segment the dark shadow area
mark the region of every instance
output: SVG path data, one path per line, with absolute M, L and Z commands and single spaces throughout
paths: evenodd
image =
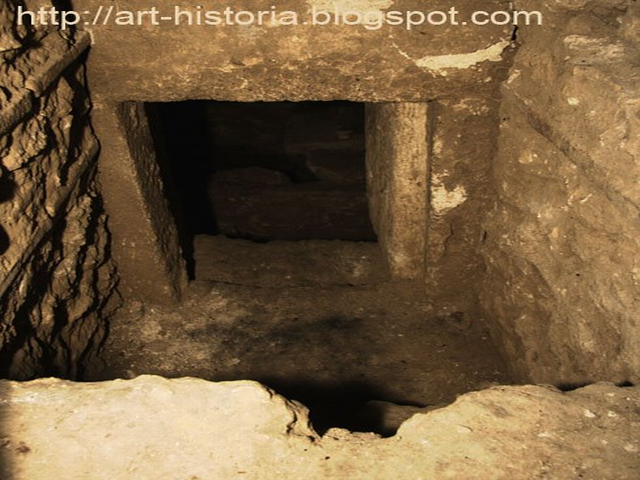
M 190 234 L 204 233 L 215 234 L 215 218 L 207 194 L 207 180 L 212 171 L 212 164 L 215 153 L 207 126 L 205 102 L 190 101 L 173 103 L 147 103 L 146 107 L 161 169 L 168 192 L 168 199 L 174 212 L 180 212 L 186 222 L 186 228 Z
M 279 394 L 291 400 L 297 401 L 305 405 L 310 411 L 310 419 L 314 428 L 320 435 L 324 435 L 330 428 L 340 428 L 355 432 L 373 432 L 385 437 L 393 436 L 396 432 L 396 427 L 389 427 L 384 417 L 384 412 L 371 407 L 372 402 L 386 402 L 393 404 L 422 408 L 426 405 L 418 405 L 405 399 L 392 397 L 383 389 L 363 380 L 355 380 L 336 383 L 326 383 L 305 379 L 293 379 L 287 380 L 267 378 L 258 378 L 257 381 L 272 388 Z
M 181 102 L 183 103 L 166 104 L 146 103 L 145 108 L 155 147 L 157 160 L 165 191 L 165 195 L 171 212 L 177 224 L 180 245 L 190 279 L 195 278 L 193 235 L 199 233 L 198 225 L 214 225 L 215 221 L 212 210 L 206 196 L 206 184 L 207 174 L 203 167 L 212 154 L 206 141 L 206 133 L 203 129 L 204 121 L 199 102 Z M 172 118 L 183 118 L 184 122 L 172 122 Z M 177 158 L 179 150 L 183 152 L 173 164 L 171 158 Z
M 348 102 L 304 102 L 250 103 L 199 101 L 173 103 L 150 103 L 146 106 L 171 208 L 183 232 L 183 249 L 192 264 L 192 239 L 195 234 L 221 235 L 261 242 L 276 240 L 332 240 L 377 241 L 369 218 L 365 172 L 364 104 Z
M 321 434 L 334 427 L 360 432 L 372 432 L 387 436 L 393 436 L 397 427 L 389 418 L 390 413 L 396 414 L 404 407 L 414 408 L 426 406 L 418 403 L 408 392 L 406 398 L 399 390 L 381 380 L 375 357 L 383 351 L 376 331 L 360 318 L 343 316 L 318 317 L 310 322 L 290 322 L 274 325 L 263 319 L 246 318 L 241 326 L 210 325 L 206 331 L 193 331 L 193 338 L 214 338 L 225 347 L 220 353 L 220 368 L 220 374 L 207 377 L 213 381 L 255 380 L 273 389 L 280 395 L 303 404 L 310 409 L 310 418 L 316 430 Z M 232 358 L 241 359 L 236 365 Z M 381 410 L 376 405 L 386 404 Z M 370 345 L 366 349 L 361 345 Z M 397 363 L 390 359 L 388 363 Z
M 583 388 L 591 384 L 591 382 L 581 382 L 579 383 L 563 383 L 555 385 L 556 388 L 563 392 L 569 392 Z
M 2 226 L 0 226 L 0 255 L 4 254 L 8 249 L 10 245 L 10 238 L 8 234 Z
M 13 198 L 17 186 L 11 177 L 9 172 L 7 170 L 0 166 L 0 203 L 8 202 Z M 10 245 L 10 237 L 0 223 L 0 255 L 4 254 L 8 249 Z
M 17 186 L 11 177 L 11 174 L 4 168 L 0 166 L 0 203 L 10 201 L 13 197 Z
M 630 387 L 634 387 L 637 385 L 629 381 L 625 381 L 623 382 L 616 383 L 616 386 L 619 387 L 625 388 Z
M 580 389 L 591 385 L 596 382 L 581 382 L 577 383 L 562 383 L 554 386 L 560 390 L 565 393 Z M 623 381 L 619 382 L 614 382 L 614 386 L 622 388 L 633 387 L 637 386 L 635 384 L 629 381 Z

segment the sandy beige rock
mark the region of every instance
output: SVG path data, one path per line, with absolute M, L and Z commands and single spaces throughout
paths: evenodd
M 396 436 L 385 440 L 371 434 L 354 434 L 333 428 L 321 439 L 308 427 L 305 407 L 289 402 L 254 382 L 211 383 L 194 379 L 167 380 L 159 377 L 140 377 L 135 380 L 93 384 L 75 384 L 49 378 L 25 384 L 2 382 L 2 443 L 5 474 L 17 479 L 77 479 L 180 478 L 217 479 L 246 478 L 375 479 L 484 478 L 490 479 L 569 478 L 635 478 L 640 464 L 640 389 L 601 384 L 564 394 L 549 387 L 499 387 L 463 396 L 452 406 L 415 416 L 403 424 Z

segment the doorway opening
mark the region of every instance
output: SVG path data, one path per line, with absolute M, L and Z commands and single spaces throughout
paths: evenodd
M 182 235 L 182 246 L 192 279 L 229 280 L 221 262 L 227 265 L 249 255 L 282 257 L 287 250 L 299 261 L 304 255 L 314 257 L 345 253 L 350 250 L 343 242 L 358 242 L 364 256 L 377 256 L 376 235 L 370 219 L 367 195 L 365 155 L 365 106 L 361 103 L 339 101 L 331 102 L 252 102 L 187 101 L 172 103 L 147 103 L 146 109 L 168 192 L 167 196 Z M 274 244 L 259 249 L 256 244 Z

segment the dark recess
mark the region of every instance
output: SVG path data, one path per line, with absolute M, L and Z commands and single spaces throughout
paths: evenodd
M 147 109 L 166 188 L 166 194 L 182 234 L 182 246 L 188 261 L 192 256 L 192 237 L 199 234 L 219 235 L 256 241 L 321 239 L 328 240 L 376 241 L 376 236 L 370 223 L 366 193 L 365 164 L 364 104 L 349 102 L 303 102 L 251 103 L 200 101 L 170 103 L 148 103 Z

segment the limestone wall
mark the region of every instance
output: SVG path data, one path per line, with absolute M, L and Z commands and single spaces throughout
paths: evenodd
M 427 241 L 425 262 L 427 293 L 434 299 L 439 316 L 456 318 L 465 322 L 476 320 L 478 297 L 484 271 L 484 266 L 480 251 L 484 236 L 482 221 L 493 200 L 491 171 L 496 152 L 499 130 L 499 85 L 496 81 L 494 94 L 485 96 L 476 96 L 472 85 L 466 95 L 441 99 L 432 107 L 429 202 Z
M 83 87 L 84 71 L 78 59 L 90 43 L 87 34 L 62 34 L 56 30 L 16 28 L 14 21 L 14 2 L 3 2 L 0 11 L 0 351 L 1 376 L 22 379 L 44 374 L 73 377 L 79 374 L 106 332 L 102 318 L 115 283 L 115 273 L 108 256 L 109 243 L 101 201 L 94 178 L 98 145 L 88 123 L 89 102 Z
M 600 380 L 637 382 L 640 378 L 639 284 L 640 280 L 640 226 L 637 220 L 640 213 L 640 78 L 638 42 L 638 6 L 632 1 L 607 2 L 589 1 L 544 2 L 535 0 L 519 2 L 526 8 L 544 9 L 545 26 L 521 29 L 521 47 L 509 80 L 504 84 L 500 151 L 493 170 L 499 199 L 485 224 L 487 235 L 484 247 L 488 270 L 482 303 L 488 316 L 500 320 L 504 345 L 518 375 L 533 381 L 573 384 Z

